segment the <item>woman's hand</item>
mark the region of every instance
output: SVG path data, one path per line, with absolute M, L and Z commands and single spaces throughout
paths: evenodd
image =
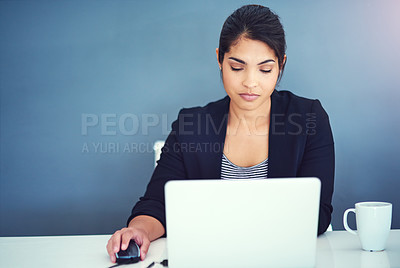
M 150 241 L 148 233 L 144 230 L 133 226 L 131 227 L 124 228 L 115 232 L 109 240 L 107 246 L 107 250 L 111 260 L 114 264 L 116 261 L 116 257 L 115 253 L 119 252 L 121 250 L 126 250 L 129 244 L 130 240 L 134 240 L 140 248 L 140 256 L 141 260 L 144 260 L 148 251 L 150 245 Z
M 109 240 L 107 246 L 107 250 L 111 260 L 111 262 L 116 263 L 116 258 L 115 254 L 121 250 L 126 250 L 129 244 L 130 240 L 134 240 L 140 248 L 140 254 L 141 260 L 144 260 L 148 251 L 150 245 L 150 241 L 152 241 L 164 235 L 165 230 L 162 224 L 156 219 L 150 216 L 142 215 L 136 217 L 132 219 L 127 228 L 124 228 L 115 232 Z

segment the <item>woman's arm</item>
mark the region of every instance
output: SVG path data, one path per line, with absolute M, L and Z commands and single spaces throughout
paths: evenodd
M 305 149 L 299 170 L 298 171 L 298 177 L 318 177 L 321 181 L 321 189 L 320 206 L 318 232 L 319 235 L 325 232 L 329 225 L 331 220 L 331 214 L 333 210 L 332 204 L 332 198 L 334 187 L 335 155 L 334 157 L 334 142 L 328 116 L 317 99 L 313 104 L 312 111 L 313 119 L 315 115 L 315 128 L 306 130 L 308 131 Z
M 140 246 L 142 260 L 145 258 L 151 241 L 165 235 L 166 231 L 164 195 L 164 186 L 167 181 L 171 179 L 178 178 L 183 179 L 186 175 L 179 144 L 177 140 L 179 125 L 179 117 L 172 125 L 172 130 L 166 141 L 159 161 L 154 171 L 145 193 L 136 204 L 132 210 L 132 213 L 128 220 L 126 228 L 116 231 L 110 239 L 107 245 L 107 250 L 112 262 L 116 261 L 115 255 L 120 249 L 125 250 L 132 239 Z
M 142 215 L 150 216 L 158 220 L 165 228 L 166 224 L 165 213 L 165 206 L 164 187 L 167 182 L 172 179 L 183 179 L 187 177 L 179 142 L 178 143 L 179 117 L 172 125 L 172 130 L 165 142 L 160 158 L 149 182 L 145 193 L 135 205 L 132 210 L 131 215 L 128 220 L 128 225 L 135 217 Z

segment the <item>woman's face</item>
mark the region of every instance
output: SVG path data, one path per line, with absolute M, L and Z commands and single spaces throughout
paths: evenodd
M 236 109 L 249 111 L 264 110 L 269 107 L 270 101 L 270 97 L 276 85 L 280 70 L 278 60 L 273 50 L 263 42 L 244 38 L 241 38 L 235 45 L 231 47 L 229 52 L 225 53 L 223 63 L 219 64 L 222 69 L 222 76 L 224 87 L 231 100 L 231 104 Z M 218 56 L 218 48 L 217 53 Z

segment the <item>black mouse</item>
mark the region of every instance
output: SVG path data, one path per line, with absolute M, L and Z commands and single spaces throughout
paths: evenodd
M 125 250 L 121 250 L 117 253 L 116 254 L 116 260 L 118 264 L 135 263 L 139 261 L 140 261 L 140 249 L 138 245 L 136 244 L 134 240 L 130 240 L 130 242 L 127 249 Z

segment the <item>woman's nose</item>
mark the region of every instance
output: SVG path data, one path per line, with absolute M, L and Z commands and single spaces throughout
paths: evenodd
M 245 77 L 243 81 L 243 86 L 245 86 L 247 88 L 252 89 L 256 87 L 257 87 L 258 83 L 256 79 L 256 75 L 252 71 L 248 71 L 247 73 L 246 71 Z

